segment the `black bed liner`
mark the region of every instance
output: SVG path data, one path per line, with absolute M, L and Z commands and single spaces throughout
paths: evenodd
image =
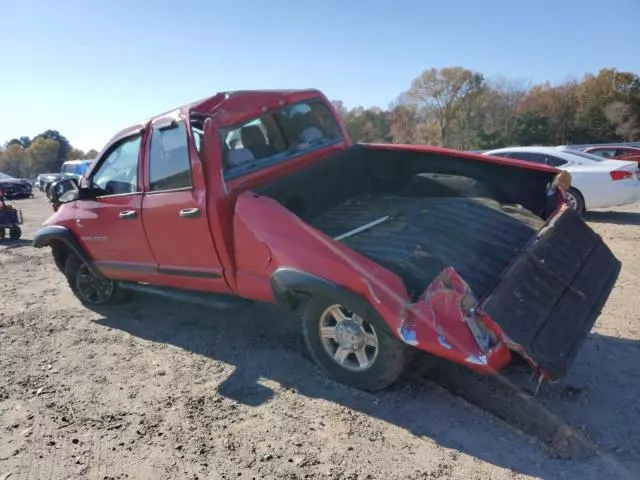
M 557 378 L 564 376 L 576 357 L 577 352 L 589 333 L 608 298 L 620 273 L 621 264 L 599 236 L 572 210 L 567 210 L 526 247 L 525 251 L 509 268 L 497 286 L 483 302 L 482 308 L 498 324 L 511 340 L 522 346 L 529 357 L 552 377 Z
M 487 295 L 504 271 L 543 224 L 542 220 L 522 207 L 501 204 L 487 198 L 441 198 L 415 197 L 379 194 L 360 196 L 346 201 L 319 216 L 308 221 L 311 225 L 329 235 L 335 237 L 387 215 L 392 216 L 389 220 L 354 236 L 342 240 L 346 245 L 400 276 L 411 295 L 420 294 L 444 267 L 451 266 L 465 279 L 478 297 Z

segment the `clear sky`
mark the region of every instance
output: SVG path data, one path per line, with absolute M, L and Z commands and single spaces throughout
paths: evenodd
M 4 0 L 0 13 L 0 144 L 19 135 L 33 136 L 49 128 L 57 129 L 79 148 L 100 150 L 112 134 L 125 125 L 222 90 L 256 88 L 319 88 L 333 99 L 342 99 L 347 106 L 388 106 L 425 68 L 462 65 L 490 76 L 498 75 L 540 81 L 558 82 L 606 67 L 640 73 L 640 0 L 320 0 L 247 0 L 243 1 L 197 0 L 102 0 Z

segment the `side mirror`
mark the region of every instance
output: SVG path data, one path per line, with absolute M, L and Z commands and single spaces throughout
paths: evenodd
M 48 194 L 50 202 L 54 204 L 58 204 L 67 203 L 78 199 L 79 193 L 79 188 L 76 179 L 65 179 L 54 182 L 50 187 Z

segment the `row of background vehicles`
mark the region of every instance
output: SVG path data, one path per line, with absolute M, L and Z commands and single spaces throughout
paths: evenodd
M 607 208 L 629 204 L 640 201 L 640 147 L 620 145 L 601 145 L 580 148 L 571 148 L 567 146 L 550 147 L 544 146 L 510 147 L 479 152 L 485 155 L 492 155 L 548 165 L 568 171 L 572 176 L 572 186 L 565 194 L 567 203 L 581 214 L 588 209 L 599 208 Z M 56 181 L 72 178 L 80 179 L 94 160 L 72 160 L 64 163 L 60 173 L 47 173 L 38 175 L 35 186 L 48 195 L 49 188 Z M 8 198 L 26 198 L 32 196 L 32 185 L 27 179 L 16 179 L 0 173 L 0 184 L 4 185 Z M 239 141 L 234 137 L 233 142 Z
M 72 160 L 64 162 L 59 173 L 47 173 L 38 175 L 34 182 L 24 178 L 17 178 L 0 172 L 0 240 L 7 238 L 14 240 L 19 240 L 22 234 L 22 230 L 20 226 L 23 222 L 22 212 L 15 203 L 8 202 L 8 200 L 33 197 L 33 191 L 34 185 L 49 197 L 50 186 L 58 181 L 72 178 L 78 180 L 84 175 L 93 160 L 89 159 L 82 160 Z
M 640 147 L 620 145 L 598 145 L 579 149 L 566 146 L 551 147 L 543 146 L 510 147 L 478 152 L 487 155 L 518 159 L 523 161 L 549 165 L 569 172 L 572 176 L 572 187 L 565 193 L 568 204 L 582 214 L 588 209 L 599 208 L 607 208 L 634 203 L 640 201 Z M 50 186 L 56 181 L 73 178 L 80 179 L 94 160 L 93 159 L 65 161 L 59 173 L 44 173 L 37 176 L 35 186 L 48 196 Z M 4 189 L 6 198 L 28 198 L 32 196 L 33 185 L 28 179 L 15 178 L 0 172 L 0 184 Z M 234 137 L 233 142 L 239 141 Z
M 88 169 L 93 159 L 82 159 L 80 160 L 70 160 L 64 162 L 59 173 L 43 173 L 38 175 L 34 181 L 24 178 L 19 178 L 0 172 L 0 186 L 4 193 L 4 198 L 11 199 L 29 198 L 33 196 L 33 188 L 36 187 L 41 191 L 48 195 L 49 189 L 52 184 L 57 181 L 72 178 L 80 179 Z
M 80 179 L 84 174 L 94 159 L 82 159 L 80 160 L 70 160 L 64 162 L 59 173 L 44 173 L 38 175 L 35 182 L 38 189 L 43 192 L 48 196 L 50 187 L 54 182 L 71 178 Z

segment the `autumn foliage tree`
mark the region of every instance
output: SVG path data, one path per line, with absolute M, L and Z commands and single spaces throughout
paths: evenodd
M 12 139 L 5 143 L 5 147 L 0 149 L 0 172 L 19 177 L 33 178 L 40 173 L 59 171 L 64 161 L 85 158 L 92 159 L 96 157 L 98 152 L 92 149 L 85 153 L 81 150 L 72 147 L 68 140 L 56 130 L 49 129 L 31 139 L 27 136 Z
M 460 67 L 424 70 L 391 105 L 386 112 L 376 107 L 347 109 L 342 102 L 335 102 L 353 140 L 363 142 L 388 140 L 395 143 L 413 143 L 439 145 L 468 150 L 496 148 L 509 145 L 545 145 L 601 143 L 640 140 L 640 78 L 637 74 L 608 69 L 557 85 L 546 83 L 531 86 L 527 80 L 499 78 L 487 79 L 480 73 Z

